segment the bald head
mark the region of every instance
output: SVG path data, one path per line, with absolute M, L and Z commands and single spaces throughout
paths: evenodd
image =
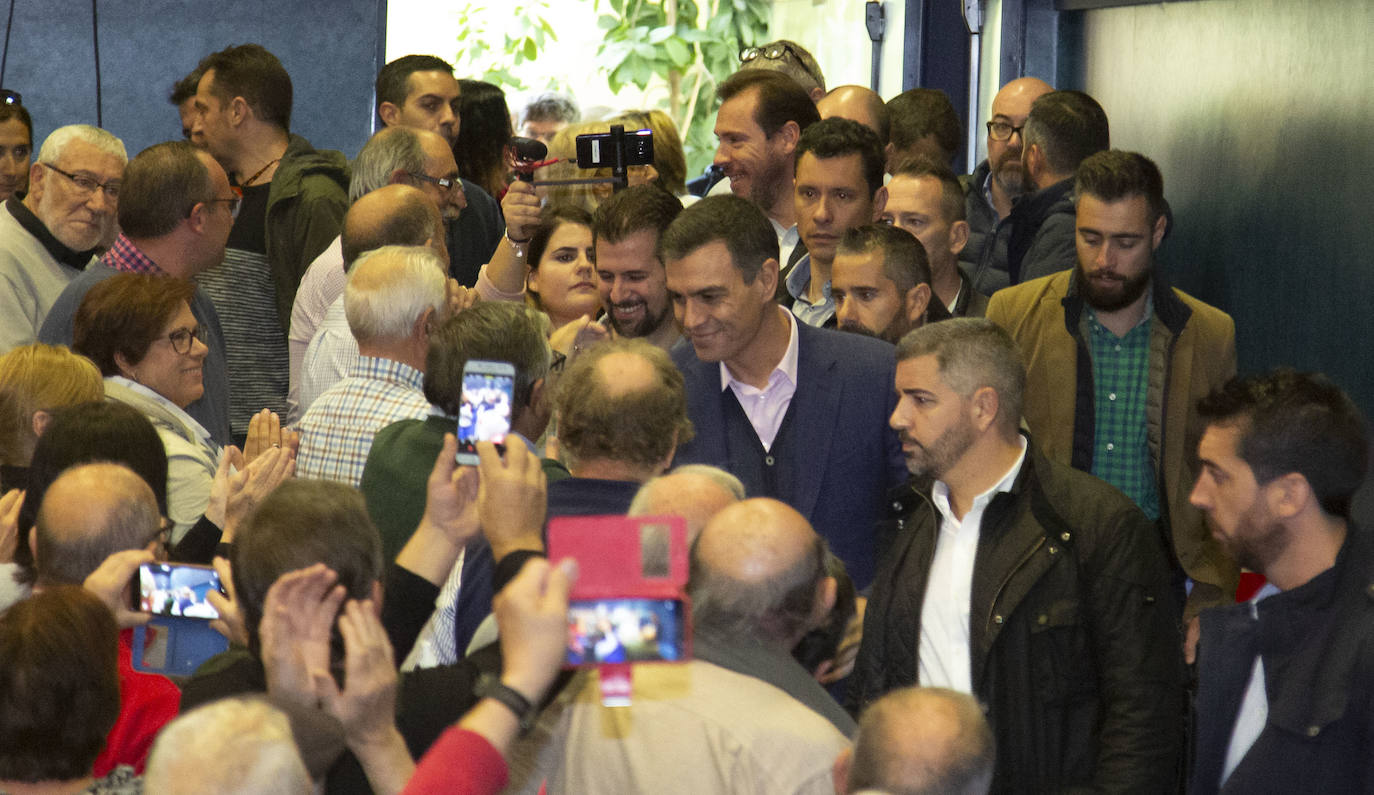
M 641 487 L 631 504 L 628 516 L 679 516 L 686 520 L 689 544 L 694 541 L 708 522 L 723 509 L 746 498 L 744 486 L 735 476 L 719 468 L 698 464 L 689 464 L 677 468 L 669 473 L 650 480 Z
M 851 764 L 843 775 L 845 756 L 837 764 L 837 791 L 878 790 L 896 795 L 948 794 L 953 795 L 984 795 L 991 785 L 994 760 L 994 738 L 978 703 L 967 694 L 941 688 L 907 688 L 891 692 L 870 706 L 862 715 Z
M 802 515 L 781 501 L 757 497 L 731 505 L 713 516 L 692 547 L 689 588 L 694 604 L 694 619 L 701 631 L 755 635 L 788 650 L 809 630 L 819 624 L 834 602 L 835 584 L 825 573 L 825 544 Z
M 996 94 L 993 101 L 993 116 L 997 115 L 999 108 L 1011 115 L 1023 116 L 1027 115 L 1035 99 L 1054 90 L 1052 86 L 1039 78 L 1031 77 L 1023 77 L 1008 82 Z
M 1009 129 L 1024 128 L 1032 105 L 1037 98 L 1053 90 L 1051 86 L 1038 78 L 1024 77 L 1009 82 L 996 94 L 992 103 L 987 142 L 988 162 L 993 181 L 994 198 L 1001 198 L 1009 210 L 1010 201 L 1030 189 L 1029 181 L 1022 164 L 1024 137 L 1022 132 L 1005 133 Z M 996 130 L 1001 130 L 1008 136 L 999 140 Z
M 433 247 L 447 266 L 447 259 L 440 211 L 433 201 L 423 191 L 408 185 L 395 184 L 385 186 L 362 196 L 352 205 L 345 216 L 342 234 L 342 251 L 347 271 L 363 252 L 389 245 L 419 246 L 426 245 Z
M 108 557 L 115 552 L 145 547 L 156 537 L 161 521 L 156 499 L 149 485 L 130 469 L 122 465 L 101 462 L 75 466 L 63 472 L 48 488 L 39 509 L 33 531 L 35 563 L 40 582 L 80 584 Z
M 865 125 L 877 133 L 882 144 L 886 146 L 889 136 L 889 118 L 886 106 L 880 95 L 866 87 L 858 85 L 844 85 L 833 89 L 816 104 L 821 119 L 836 117 L 849 119 Z

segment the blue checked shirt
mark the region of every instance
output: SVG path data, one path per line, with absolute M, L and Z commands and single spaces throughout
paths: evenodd
M 1153 309 L 1147 305 L 1144 319 L 1121 338 L 1099 323 L 1091 308 L 1087 309 L 1089 347 L 1092 359 L 1095 394 L 1095 435 L 1092 465 L 1092 474 L 1114 485 L 1132 499 L 1151 520 L 1158 519 L 1160 512 L 1158 487 L 1149 449 L 1146 414 L 1151 328 Z
M 320 395 L 301 419 L 298 427 L 301 437 L 297 463 L 297 477 L 327 479 L 358 487 L 375 434 L 388 425 L 404 419 L 423 419 L 430 414 L 430 406 L 422 391 L 423 373 L 410 366 L 390 359 L 360 356 L 346 377 Z

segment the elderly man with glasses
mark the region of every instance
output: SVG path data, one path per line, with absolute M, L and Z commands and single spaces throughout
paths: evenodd
M 217 160 L 184 140 L 153 145 L 138 154 L 124 170 L 118 214 L 121 232 L 107 253 L 61 291 L 37 334 L 42 342 L 71 345 L 75 312 L 90 288 L 119 272 L 140 272 L 188 280 L 222 263 L 227 240 L 241 200 Z M 208 295 L 198 287 L 189 304 L 209 352 L 204 363 L 204 395 L 188 406 L 186 412 L 209 431 L 218 445 L 232 444 L 229 409 L 229 386 L 224 340 L 218 316 Z
M 78 276 L 113 239 L 115 215 L 127 156 L 123 143 L 109 132 L 86 125 L 70 125 L 59 128 L 48 136 L 30 170 L 30 191 L 23 201 L 13 197 L 6 201 L 0 215 L 0 353 L 34 341 L 49 308 L 68 283 Z

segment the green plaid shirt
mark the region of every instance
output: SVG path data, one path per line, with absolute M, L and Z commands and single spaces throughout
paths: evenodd
M 1114 485 L 1134 501 L 1151 520 L 1158 519 L 1160 512 L 1158 486 L 1149 451 L 1146 416 L 1151 328 L 1153 308 L 1147 303 L 1144 319 L 1121 338 L 1099 323 L 1093 309 L 1087 308 L 1087 333 L 1093 368 L 1096 413 L 1092 474 Z

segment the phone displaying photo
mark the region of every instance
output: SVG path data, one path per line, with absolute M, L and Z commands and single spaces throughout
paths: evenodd
M 218 573 L 210 566 L 168 563 L 144 563 L 138 569 L 133 595 L 136 610 L 160 616 L 213 620 L 220 616 L 208 600 L 208 594 L 213 590 L 224 594 Z
M 510 363 L 484 360 L 469 360 L 464 367 L 462 395 L 457 430 L 458 447 L 457 460 L 460 464 L 475 466 L 478 462 L 475 443 L 482 441 L 496 443 L 500 450 L 509 432 L 514 400 L 514 367 Z
M 566 663 L 571 666 L 639 662 L 676 662 L 687 658 L 687 621 L 682 600 L 673 598 L 623 598 L 573 601 L 569 609 Z

